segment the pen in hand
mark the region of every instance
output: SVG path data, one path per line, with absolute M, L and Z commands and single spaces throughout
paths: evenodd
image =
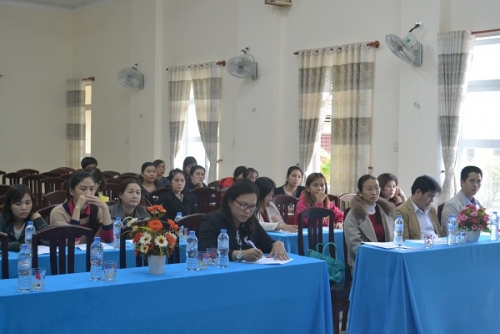
M 248 240 L 246 241 L 249 246 L 256 249 L 257 248 L 254 243 L 250 240 Z

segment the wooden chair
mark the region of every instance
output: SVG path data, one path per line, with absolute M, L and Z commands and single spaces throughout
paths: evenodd
M 37 207 L 41 207 L 43 204 L 43 196 L 42 189 L 39 181 L 47 177 L 46 176 L 37 174 L 28 174 L 30 175 L 23 176 L 22 179 L 22 183 L 26 185 L 32 191 Z
M 38 175 L 39 173 L 39 171 L 34 169 L 21 169 L 16 172 L 24 176 L 31 175 Z
M 8 182 L 9 185 L 21 184 L 21 179 L 23 175 L 16 172 L 10 172 L 12 173 L 8 173 L 3 176 L 5 180 L 5 184 Z
M 64 190 L 63 185 L 66 180 L 63 179 L 58 177 L 48 177 L 41 180 L 40 179 L 40 184 L 42 188 L 42 193 L 45 194 L 56 191 L 57 190 Z
M 196 201 L 197 209 L 199 213 L 209 213 L 218 209 L 219 209 L 221 202 L 221 193 L 214 188 L 204 187 L 195 188 L 190 190 L 190 193 L 196 197 Z
M 61 167 L 54 169 L 48 172 L 58 173 L 60 175 L 68 174 L 72 174 L 75 170 L 74 168 L 68 167 Z
M 354 193 L 347 193 L 339 196 L 339 208 L 341 211 L 345 211 L 346 208 L 350 207 L 350 201 L 357 195 Z
M 128 173 L 123 173 L 118 176 L 118 178 L 123 180 L 124 179 L 128 178 L 139 179 L 139 177 L 140 175 L 136 173 L 130 172 L 126 172 Z
M 288 224 L 295 224 L 294 219 L 295 210 L 298 199 L 293 196 L 285 195 L 277 195 L 273 197 L 273 203 L 275 204 L 279 211 L 282 217 L 284 222 Z M 293 212 L 290 212 L 290 205 L 294 206 L 293 207 Z
M 115 200 L 118 198 L 119 190 L 119 184 L 109 183 L 111 184 L 106 184 L 106 187 L 103 192 L 103 195 L 109 197 L 109 200 Z
M 332 210 L 324 208 L 315 207 L 313 208 L 309 208 L 301 212 L 298 217 L 298 251 L 299 255 L 306 255 L 307 251 L 304 247 L 303 230 L 305 225 L 305 221 L 307 218 L 308 244 L 309 249 L 316 249 L 316 245 L 319 243 L 325 244 L 328 242 L 334 242 L 334 213 Z M 324 219 L 328 219 L 329 223 L 328 225 L 329 229 L 328 240 L 323 240 L 323 223 Z M 330 250 L 330 254 L 334 255 L 333 246 Z
M 106 171 L 102 171 L 102 173 L 106 179 L 111 178 L 109 179 L 115 178 L 119 178 L 117 177 L 121 174 L 120 173 L 116 171 L 112 171 L 108 170 Z
M 215 181 L 210 182 L 207 186 L 211 188 L 213 188 L 219 191 L 221 191 L 222 188 L 219 183 L 219 180 L 215 180 Z
M 334 203 L 336 207 L 340 209 L 340 200 L 339 196 L 334 195 L 330 194 L 327 195 L 330 201 Z
M 84 236 L 86 237 L 86 271 L 90 272 L 90 250 L 94 235 L 92 229 L 73 225 L 65 225 L 63 226 L 52 226 L 38 231 L 34 233 L 32 242 L 33 266 L 34 268 L 38 267 L 38 246 L 42 240 L 49 241 L 50 253 L 50 259 L 51 275 L 74 273 L 75 255 L 75 240 Z M 67 252 L 57 250 L 65 250 L 67 246 Z
M 332 308 L 334 328 L 334 334 L 340 334 L 339 328 L 341 326 L 340 330 L 345 331 L 347 325 L 348 319 L 349 301 L 349 297 L 352 284 L 352 274 L 349 265 L 347 265 L 347 256 L 348 252 L 345 239 L 345 235 L 344 237 L 343 248 L 344 252 L 345 276 L 343 281 L 334 284 L 332 283 L 330 288 L 332 304 Z M 342 322 L 340 326 L 340 315 L 342 312 Z
M 8 174 L 4 171 L 1 171 L 0 169 L 0 175 L 2 179 L 1 184 L 5 184 L 6 180 L 5 179 L 5 175 Z
M 106 181 L 107 186 L 109 184 L 119 184 L 124 181 L 122 180 L 124 179 L 116 178 L 107 178 L 105 179 Z
M 40 175 L 43 175 L 47 177 L 59 177 L 60 175 L 59 173 L 49 172 L 42 172 L 44 173 L 40 173 Z
M 0 233 L 1 252 L 2 262 L 2 279 L 9 279 L 9 267 L 8 254 L 9 256 L 8 250 L 8 246 L 9 238 L 8 234 L 1 232 Z
M 66 201 L 67 197 L 67 191 L 63 190 L 57 190 L 44 195 L 44 205 L 45 207 L 63 203 Z
M 441 226 L 441 222 L 442 212 L 444 207 L 446 203 L 447 202 L 444 202 L 438 205 L 437 213 L 439 225 Z
M 2 185 L 4 184 L 0 185 L 0 196 L 1 196 L 5 195 L 10 187 L 10 185 Z
M 62 174 L 64 175 L 59 175 L 58 177 L 63 179 L 67 181 L 71 178 L 72 174 Z
M 52 204 L 54 205 L 47 206 L 38 210 L 39 215 L 40 214 L 47 224 L 48 225 L 50 225 L 50 218 L 51 212 L 53 209 L 55 207 L 60 204 Z
M 188 228 L 189 231 L 195 231 L 196 236 L 199 238 L 199 230 L 201 222 L 201 219 L 207 214 L 205 213 L 197 213 L 193 214 L 187 215 L 181 218 L 177 223 L 180 226 L 184 226 L 184 228 Z

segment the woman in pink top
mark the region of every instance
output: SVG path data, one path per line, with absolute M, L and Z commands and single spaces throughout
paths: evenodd
M 333 202 L 329 201 L 327 194 L 327 186 L 325 177 L 320 173 L 312 173 L 307 178 L 305 188 L 300 196 L 296 206 L 295 217 L 295 222 L 298 223 L 298 217 L 301 212 L 308 208 L 317 207 L 328 208 L 334 212 L 335 228 L 338 229 L 342 229 L 344 214 L 337 208 Z M 325 219 L 323 223 L 324 226 L 328 226 L 328 221 Z M 307 222 L 304 222 L 304 226 L 307 226 Z

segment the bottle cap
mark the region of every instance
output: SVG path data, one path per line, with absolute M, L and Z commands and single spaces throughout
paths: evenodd
M 121 222 L 121 217 L 116 217 L 115 220 L 115 222 Z
M 176 216 L 177 215 L 178 216 L 182 216 L 182 212 L 177 212 Z
M 33 225 L 33 221 L 28 221 L 28 225 Z
M 402 217 L 402 215 L 397 215 L 397 218 L 395 219 L 401 219 Z
M 195 231 L 189 231 L 189 236 L 195 236 Z
M 96 241 L 100 242 L 100 237 L 94 237 L 94 243 Z
M 227 230 L 225 229 L 221 229 L 221 233 L 227 233 Z

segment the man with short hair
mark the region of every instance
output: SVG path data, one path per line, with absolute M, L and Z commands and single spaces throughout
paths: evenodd
M 444 236 L 440 226 L 435 208 L 432 203 L 435 196 L 441 192 L 441 187 L 435 179 L 427 175 L 423 175 L 415 179 L 411 188 L 412 196 L 397 208 L 394 214 L 394 218 L 401 214 L 404 224 L 403 239 L 421 239 L 421 234 L 426 233 L 431 233 L 438 237 Z
M 98 163 L 96 159 L 92 157 L 84 157 L 81 161 L 81 166 L 83 170 L 90 167 L 97 167 Z
M 465 206 L 471 204 L 479 208 L 481 204 L 474 197 L 478 192 L 481 186 L 482 176 L 482 170 L 475 166 L 467 166 L 462 169 L 460 178 L 461 189 L 454 197 L 447 201 L 446 201 L 442 211 L 441 220 L 441 226 L 444 232 L 447 233 L 447 224 L 450 214 L 454 214 L 456 218 L 465 207 Z

